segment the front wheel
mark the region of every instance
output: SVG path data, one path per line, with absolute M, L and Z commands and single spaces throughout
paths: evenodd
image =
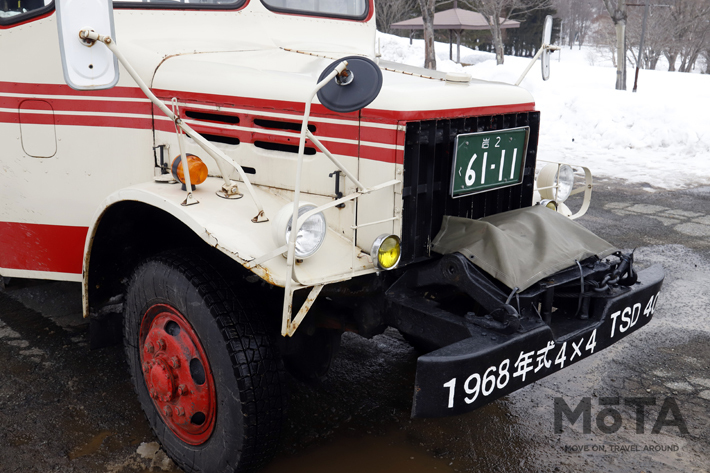
M 170 457 L 187 472 L 244 472 L 256 470 L 272 457 L 279 441 L 286 399 L 283 366 L 264 327 L 264 315 L 257 312 L 249 298 L 239 298 L 206 260 L 167 252 L 148 260 L 135 271 L 128 287 L 124 317 L 125 348 L 130 371 L 140 402 L 153 430 Z

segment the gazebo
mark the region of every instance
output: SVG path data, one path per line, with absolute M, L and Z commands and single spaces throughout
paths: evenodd
M 447 10 L 435 13 L 434 18 L 434 29 L 449 29 L 450 51 L 450 59 L 453 60 L 452 47 L 453 42 L 452 35 L 456 33 L 457 41 L 457 62 L 460 62 L 460 44 L 461 32 L 464 30 L 486 30 L 490 28 L 482 14 L 468 10 L 460 9 L 456 6 L 458 1 L 454 0 L 454 8 Z M 390 28 L 394 29 L 409 30 L 424 30 L 424 25 L 422 17 L 419 17 L 391 24 Z M 521 25 L 519 21 L 511 20 L 507 20 L 500 18 L 501 28 L 517 28 Z

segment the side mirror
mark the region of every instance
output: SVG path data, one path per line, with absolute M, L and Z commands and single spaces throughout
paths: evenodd
M 543 51 L 541 56 L 541 60 L 542 76 L 543 80 L 548 80 L 550 76 L 550 60 L 551 50 L 546 46 L 550 45 L 552 31 L 552 27 L 553 21 L 552 16 L 548 15 L 545 19 L 542 38 L 542 45 Z
M 78 33 L 83 29 L 89 28 L 103 35 L 109 35 L 115 39 L 113 16 L 112 0 L 56 0 L 59 40 L 65 82 L 72 88 L 78 90 L 98 90 L 111 88 L 117 84 L 119 77 L 118 60 L 110 50 L 101 42 L 89 42 L 81 40 Z
M 383 82 L 382 74 L 378 65 L 368 58 L 359 56 L 350 56 L 339 59 L 328 66 L 319 77 L 318 82 L 324 79 L 343 61 L 347 62 L 347 69 L 317 92 L 318 98 L 322 105 L 335 112 L 347 113 L 362 109 L 368 105 L 379 95 Z

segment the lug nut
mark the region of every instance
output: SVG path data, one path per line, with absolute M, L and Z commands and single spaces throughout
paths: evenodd
M 155 352 L 155 348 L 153 344 L 150 342 L 149 342 L 145 345 L 145 349 L 147 353 L 152 354 Z
M 186 386 L 187 385 L 181 384 L 178 387 L 178 393 L 181 395 L 187 395 L 189 392 Z
M 165 351 L 166 347 L 166 343 L 164 339 L 163 340 L 162 338 L 157 341 L 158 350 L 161 351 Z
M 163 411 L 166 417 L 171 417 L 172 413 L 172 408 L 171 410 L 170 406 L 164 406 Z
M 180 361 L 178 357 L 177 356 L 173 356 L 170 360 L 170 363 L 172 367 L 176 369 L 180 367 Z
M 175 409 L 176 414 L 179 416 L 184 416 L 185 412 L 183 407 L 179 406 L 178 405 Z

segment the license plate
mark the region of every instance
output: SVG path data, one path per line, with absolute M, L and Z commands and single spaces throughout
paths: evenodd
M 529 127 L 518 128 L 495 131 L 464 134 L 458 135 L 456 139 L 451 182 L 451 196 L 455 198 L 490 190 L 520 184 L 522 180 L 529 133 Z

